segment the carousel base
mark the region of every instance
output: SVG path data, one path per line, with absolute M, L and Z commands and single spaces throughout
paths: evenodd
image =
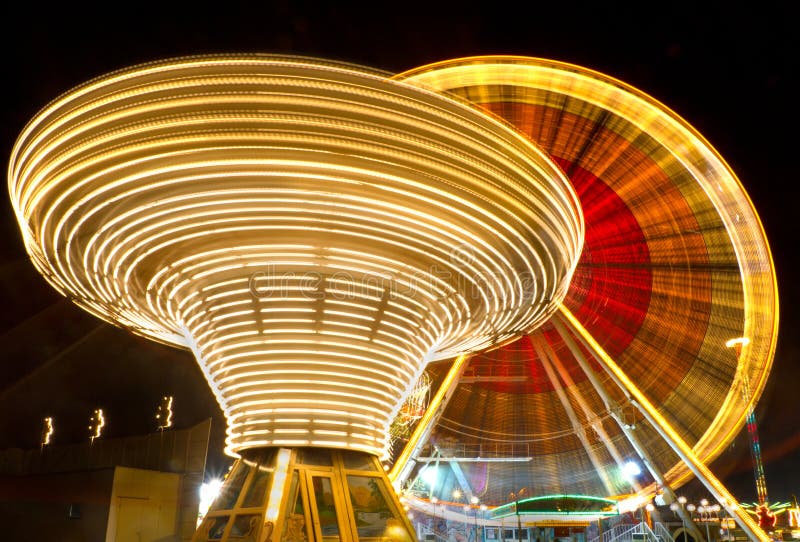
M 417 539 L 403 509 L 378 459 L 374 456 L 363 452 L 317 448 L 267 448 L 245 451 L 230 471 L 218 496 L 191 542 L 311 542 L 335 542 L 380 541 L 412 542 Z

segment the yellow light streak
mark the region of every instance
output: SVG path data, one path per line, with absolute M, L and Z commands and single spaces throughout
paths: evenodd
M 736 338 L 733 338 L 726 341 L 725 346 L 729 348 L 736 347 L 741 348 L 750 344 L 750 339 L 746 337 L 740 337 Z
M 274 523 L 277 521 L 283 494 L 288 475 L 289 464 L 291 456 L 291 451 L 287 449 L 280 449 L 277 454 L 276 463 L 265 514 L 265 520 Z

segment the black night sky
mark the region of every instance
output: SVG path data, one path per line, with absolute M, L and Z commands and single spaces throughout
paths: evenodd
M 683 116 L 713 144 L 740 177 L 762 219 L 774 254 L 781 298 L 781 329 L 774 369 L 757 410 L 770 500 L 785 500 L 800 491 L 800 287 L 794 279 L 798 271 L 797 148 L 799 120 L 796 107 L 800 47 L 795 18 L 776 1 L 699 7 L 689 4 L 556 2 L 553 6 L 528 1 L 524 9 L 489 1 L 478 6 L 396 3 L 345 7 L 336 1 L 319 7 L 306 2 L 218 3 L 212 8 L 199 3 L 187 6 L 107 3 L 93 8 L 72 3 L 54 11 L 42 4 L 0 8 L 3 65 L 0 134 L 4 164 L 23 125 L 47 102 L 76 85 L 108 71 L 151 60 L 189 54 L 223 52 L 276 52 L 338 59 L 396 72 L 434 61 L 475 54 L 514 54 L 551 58 L 583 65 L 616 77 L 656 97 Z M 57 444 L 85 439 L 91 410 L 103 406 L 108 419 L 107 436 L 141 434 L 155 429 L 154 413 L 162 394 L 174 395 L 177 426 L 186 427 L 211 416 L 214 420 L 212 447 L 221 451 L 225 422 L 191 355 L 141 339 L 103 323 L 70 304 L 49 287 L 28 261 L 6 196 L 0 206 L 0 448 L 38 446 L 43 416 L 55 416 Z M 756 500 L 746 434 L 744 430 L 713 468 L 741 500 Z M 220 452 L 215 452 L 210 466 L 221 469 Z

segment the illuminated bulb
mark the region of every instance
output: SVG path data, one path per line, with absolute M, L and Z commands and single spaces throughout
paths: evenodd
M 628 461 L 623 465 L 622 470 L 624 475 L 628 480 L 632 480 L 636 477 L 640 475 L 642 471 L 638 463 L 634 461 Z
M 96 409 L 90 419 L 89 431 L 90 437 L 90 442 L 93 443 L 95 439 L 99 438 L 105 425 L 105 419 L 104 414 L 102 409 Z
M 421 476 L 424 482 L 431 487 L 435 485 L 438 476 L 437 467 L 431 465 L 427 465 L 422 472 Z
M 52 417 L 46 417 L 43 422 L 43 426 L 41 443 L 41 447 L 48 446 L 51 442 L 52 436 L 54 432 L 54 426 Z
M 162 431 L 172 426 L 172 418 L 173 414 L 172 410 L 173 396 L 164 396 L 157 410 L 156 418 L 158 425 L 158 430 Z
M 725 346 L 729 348 L 736 347 L 742 348 L 750 343 L 750 339 L 747 337 L 736 337 L 738 338 L 733 338 L 726 341 Z
M 219 479 L 213 479 L 208 482 L 202 483 L 199 491 L 200 495 L 200 500 L 198 512 L 198 526 L 210 507 L 211 505 L 219 494 L 223 484 L 223 481 Z

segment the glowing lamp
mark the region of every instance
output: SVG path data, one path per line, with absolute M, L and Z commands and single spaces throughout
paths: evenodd
M 54 432 L 54 425 L 52 417 L 45 417 L 43 421 L 43 427 L 42 429 L 40 446 L 42 449 L 46 446 L 50 444 L 52 440 L 52 436 Z
M 622 470 L 624 475 L 628 480 L 632 480 L 636 477 L 640 475 L 642 471 L 638 463 L 634 461 L 628 461 L 623 465 Z
M 422 479 L 430 486 L 434 486 L 437 480 L 438 471 L 435 466 L 428 466 L 422 471 L 421 475 Z
M 219 479 L 213 479 L 208 482 L 202 483 L 199 493 L 200 498 L 198 512 L 198 524 L 206 514 L 212 503 L 218 496 L 222 487 L 223 481 Z

